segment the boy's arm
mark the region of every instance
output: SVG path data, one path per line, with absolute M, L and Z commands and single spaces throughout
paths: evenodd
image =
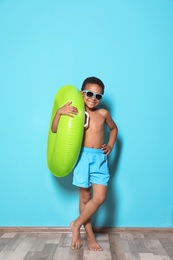
M 58 109 L 53 119 L 51 129 L 53 133 L 56 133 L 57 131 L 59 119 L 60 119 L 61 115 L 66 115 L 72 117 L 78 113 L 78 111 L 76 107 L 70 105 L 73 103 L 71 101 L 67 103 Z
M 102 147 L 102 149 L 107 156 L 112 150 L 114 145 L 114 144 L 116 141 L 118 132 L 118 128 L 117 126 L 111 117 L 109 112 L 107 110 L 105 122 L 109 128 L 110 132 L 109 139 L 107 145 L 105 143 Z
M 58 109 L 53 119 L 51 129 L 53 133 L 56 133 L 58 125 L 59 120 L 61 115 L 59 112 L 59 111 Z

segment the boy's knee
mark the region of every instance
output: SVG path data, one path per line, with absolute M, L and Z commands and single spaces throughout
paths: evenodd
M 85 204 L 91 199 L 91 195 L 89 191 L 87 192 L 81 193 L 80 200 L 83 201 L 81 202 Z
M 91 196 L 89 195 L 87 196 L 86 196 L 82 198 L 82 201 L 85 205 L 91 198 Z
M 103 204 L 104 200 L 105 202 L 106 196 L 104 195 L 100 195 L 102 196 L 95 196 L 93 199 L 96 204 L 99 205 Z

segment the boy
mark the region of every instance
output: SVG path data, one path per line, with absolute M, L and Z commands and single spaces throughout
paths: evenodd
M 117 126 L 106 109 L 96 109 L 104 93 L 104 85 L 102 81 L 95 77 L 90 77 L 85 79 L 82 85 L 81 92 L 84 100 L 86 113 L 87 111 L 89 115 L 89 125 L 84 131 L 83 144 L 79 158 L 74 170 L 73 184 L 79 187 L 80 197 L 80 216 L 75 221 L 71 222 L 70 226 L 72 230 L 72 249 L 78 249 L 82 246 L 82 242 L 80 234 L 80 227 L 84 225 L 86 232 L 89 249 L 95 251 L 103 251 L 102 247 L 97 243 L 92 229 L 91 220 L 92 215 L 94 214 L 104 201 L 106 197 L 107 186 L 109 179 L 109 172 L 107 164 L 107 157 L 111 151 L 115 143 L 118 131 Z M 52 131 L 56 132 L 59 119 L 61 115 L 67 115 L 72 117 L 78 113 L 77 108 L 71 105 L 70 101 L 57 111 L 52 123 Z M 104 124 L 107 124 L 110 132 L 108 144 L 104 144 Z M 93 192 L 91 198 L 91 187 Z

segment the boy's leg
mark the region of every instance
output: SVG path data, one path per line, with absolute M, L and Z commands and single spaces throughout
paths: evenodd
M 88 245 L 88 249 L 91 250 L 96 251 L 100 251 L 104 250 L 102 248 L 97 242 L 95 238 L 95 236 L 93 232 L 91 221 L 91 219 L 88 219 L 84 224 L 85 229 L 87 237 Z M 84 210 L 85 206 L 87 203 L 91 198 L 91 189 L 89 188 L 80 188 L 80 215 L 83 210 Z
M 86 203 L 90 200 L 91 196 L 91 189 L 90 187 L 88 188 L 79 188 L 79 197 L 80 195 L 79 207 L 80 215 L 81 213 L 82 212 L 84 208 Z M 78 249 L 82 246 L 82 242 L 80 234 L 80 232 L 76 238 L 75 242 L 74 244 L 72 240 L 72 249 Z M 73 231 L 74 220 L 70 225 L 70 226 Z M 85 227 L 85 224 L 84 225 Z
M 80 201 L 79 202 L 79 207 L 80 215 L 82 211 L 83 211 L 86 204 L 91 198 L 91 189 L 90 187 L 88 188 L 79 188 Z M 73 243 L 73 240 L 72 243 L 72 249 L 78 249 L 82 246 L 82 242 L 80 234 L 79 234 L 77 238 L 76 239 L 76 244 Z M 88 220 L 88 222 L 87 220 L 85 224 L 84 222 L 85 231 L 87 229 L 89 233 L 90 228 L 91 230 L 92 228 L 90 222 L 90 220 Z M 71 229 L 73 229 L 73 225 L 74 221 L 73 221 L 70 226 L 71 226 Z M 87 231 L 86 232 L 87 234 Z
M 87 229 L 90 235 L 91 227 L 92 229 L 90 219 L 91 217 L 96 211 L 99 207 L 104 201 L 106 197 L 106 195 L 107 187 L 102 185 L 94 184 L 92 185 L 93 191 L 93 195 L 91 199 L 86 203 L 82 210 L 80 215 L 71 225 L 73 235 L 72 244 L 72 249 L 79 248 L 80 243 L 81 245 L 81 240 L 79 239 L 80 235 L 80 227 L 81 227 L 83 223 Z

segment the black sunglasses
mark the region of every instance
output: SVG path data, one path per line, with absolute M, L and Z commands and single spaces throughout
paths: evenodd
M 97 94 L 99 93 L 92 92 L 88 90 L 82 90 L 83 93 L 87 93 L 86 94 L 88 98 L 92 98 L 94 96 L 97 100 L 101 100 L 101 99 L 103 95 L 101 94 Z

